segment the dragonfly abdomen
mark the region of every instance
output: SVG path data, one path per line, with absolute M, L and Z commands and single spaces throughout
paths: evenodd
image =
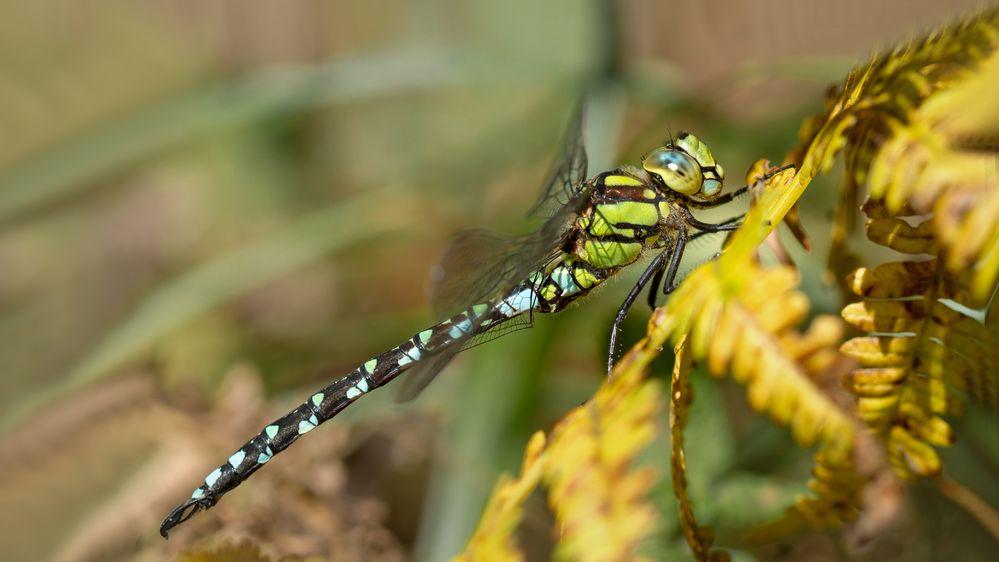
M 300 437 L 336 415 L 361 396 L 385 384 L 412 367 L 446 349 L 466 341 L 477 333 L 524 312 L 524 302 L 513 296 L 494 305 L 478 304 L 466 311 L 418 333 L 404 343 L 369 360 L 353 371 L 312 394 L 305 402 L 265 427 L 229 457 L 226 462 L 207 475 L 202 485 L 195 489 L 189 500 L 177 506 L 165 519 L 161 525 L 160 532 L 165 537 L 171 528 L 184 521 L 196 512 L 212 507 L 225 494 L 235 488 L 274 456 L 292 444 Z
M 532 276 L 528 281 L 521 285 L 521 291 L 532 290 L 534 297 L 533 306 L 518 313 L 522 313 L 530 310 L 545 313 L 557 312 L 573 301 L 589 292 L 593 288 L 605 280 L 608 272 L 595 267 L 573 255 L 565 254 L 560 262 L 552 268 L 548 274 Z M 504 310 L 501 305 L 500 311 Z

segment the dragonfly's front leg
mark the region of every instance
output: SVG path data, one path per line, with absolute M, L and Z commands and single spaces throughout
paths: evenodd
M 742 224 L 738 222 L 742 217 L 734 217 L 718 224 L 706 223 L 695 218 L 688 208 L 682 207 L 685 222 L 701 231 L 692 238 L 696 238 L 704 234 L 727 231 L 734 231 Z M 668 295 L 676 289 L 675 280 L 683 247 L 686 242 L 686 230 L 681 228 L 681 236 L 678 243 L 679 252 L 674 252 L 675 260 L 671 260 L 670 267 L 666 270 L 662 288 L 663 294 Z M 653 283 L 649 298 L 651 303 L 655 303 L 655 289 L 658 283 Z
M 752 188 L 752 185 L 747 185 L 719 197 L 706 201 L 691 201 L 687 203 L 697 208 L 711 208 L 726 204 L 741 196 Z M 757 182 L 761 181 L 765 182 L 773 176 L 786 170 L 796 168 L 792 163 L 773 169 L 758 178 Z
M 705 233 L 713 233 L 727 231 L 733 231 L 739 228 L 741 216 L 733 218 L 717 224 L 703 222 L 697 219 L 687 207 L 682 207 L 682 211 L 684 215 L 684 221 L 691 226 Z
M 649 285 L 647 300 L 649 308 L 654 310 L 656 307 L 656 299 L 659 287 L 662 281 L 663 274 L 665 273 L 665 268 L 661 268 L 656 272 L 652 281 Z
M 731 231 L 736 229 L 742 224 L 739 222 L 743 217 L 742 215 L 736 216 L 717 224 L 711 224 L 702 222 L 693 217 L 689 210 L 684 207 L 685 216 L 685 220 L 693 226 L 699 225 L 705 227 L 705 229 L 691 236 L 689 240 L 694 240 L 702 236 L 713 233 L 723 231 Z M 656 300 L 658 295 L 659 287 L 662 286 L 663 294 L 668 295 L 676 288 L 675 281 L 675 272 L 672 280 L 670 280 L 664 285 L 662 284 L 663 276 L 666 272 L 665 267 L 656 272 L 655 276 L 649 286 L 649 290 L 647 300 L 650 309 L 656 309 Z
M 682 227 L 678 230 L 678 235 L 675 245 L 657 255 L 642 274 L 637 282 L 620 306 L 611 330 L 608 359 L 608 375 L 611 371 L 615 360 L 617 341 L 620 330 L 620 326 L 637 297 L 651 279 L 656 278 L 651 289 L 654 293 L 655 288 L 662 277 L 665 268 L 670 283 L 675 276 L 686 242 L 687 235 L 686 228 Z M 669 257 L 668 267 L 666 264 Z
M 687 235 L 686 228 L 680 228 L 678 232 L 678 237 L 675 249 L 674 249 L 663 280 L 663 292 L 666 296 L 676 289 L 675 280 L 683 253 L 687 240 Z

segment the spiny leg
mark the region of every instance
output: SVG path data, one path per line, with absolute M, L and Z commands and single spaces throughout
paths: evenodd
M 751 186 L 744 186 L 736 190 L 720 196 L 717 198 L 709 201 L 695 202 L 689 203 L 699 208 L 710 208 L 720 206 L 728 203 L 739 197 L 749 190 Z
M 680 240 L 674 248 L 666 250 L 657 255 L 642 274 L 621 305 L 614 320 L 610 336 L 608 360 L 608 374 L 611 372 L 615 358 L 616 346 L 621 324 L 627 315 L 634 302 L 651 278 L 660 276 L 666 261 L 667 256 L 670 256 L 670 262 L 680 260 L 676 257 L 678 249 L 681 254 L 686 237 L 685 229 L 681 229 Z
M 675 288 L 675 280 L 688 238 L 686 227 L 679 227 L 675 246 L 660 253 L 648 266 L 620 306 L 611 329 L 608 358 L 608 374 L 612 370 L 616 352 L 617 342 L 621 324 L 626 317 L 638 295 L 652 279 L 647 299 L 650 307 L 655 308 L 657 287 L 663 282 L 663 294 L 670 294 Z M 718 224 L 705 223 L 695 218 L 688 208 L 682 207 L 685 222 L 701 231 L 692 238 L 711 233 L 737 230 L 741 216 L 733 217 Z M 746 191 L 748 186 L 723 197 L 717 204 L 722 204 Z M 667 255 L 669 255 L 668 267 L 664 267 Z
M 718 224 L 706 223 L 696 219 L 688 208 L 682 207 L 685 222 L 701 231 L 694 235 L 691 239 L 713 233 L 737 230 L 741 225 L 739 221 L 743 216 L 732 217 Z M 676 289 L 675 279 L 678 269 L 680 258 L 674 256 L 667 271 L 662 290 L 664 295 L 668 295 Z M 677 246 L 682 249 L 686 242 L 686 229 L 680 229 L 681 236 L 678 242 Z M 653 285 L 649 298 L 654 303 L 655 298 L 655 285 Z
M 721 223 L 714 224 L 701 221 L 694 216 L 688 208 L 682 207 L 685 222 L 691 226 L 705 233 L 713 233 L 727 231 L 733 231 L 739 228 L 742 223 L 735 222 L 743 217 L 736 217 L 727 220 Z
M 685 222 L 701 231 L 691 238 L 695 239 L 706 234 L 737 230 L 742 224 L 737 222 L 743 217 L 734 217 L 717 224 L 703 222 L 695 218 L 688 208 L 683 206 L 682 210 L 685 216 Z M 665 273 L 665 278 L 663 282 L 663 294 L 668 295 L 676 289 L 675 280 L 683 250 L 686 243 L 686 229 L 680 228 L 676 250 Z M 654 292 L 650 296 L 650 302 L 654 302 Z
M 739 215 L 728 219 L 716 225 L 711 225 L 697 221 L 700 224 L 709 226 L 710 230 L 699 232 L 691 236 L 689 240 L 692 241 L 698 238 L 715 232 L 736 230 L 742 224 L 738 222 L 742 219 L 744 215 Z M 647 300 L 650 309 L 656 309 L 656 300 L 663 276 L 665 273 L 665 267 L 656 272 L 655 276 L 649 286 L 649 290 Z M 669 294 L 673 289 L 667 290 L 664 286 L 664 294 Z
M 694 202 L 690 202 L 691 206 L 698 208 L 710 208 L 719 206 L 730 202 L 748 191 L 752 186 L 748 185 L 709 201 Z M 777 174 L 787 170 L 795 168 L 793 164 L 788 164 L 774 169 L 761 176 L 758 181 L 765 181 Z
M 687 234 L 685 226 L 678 229 L 678 238 L 663 279 L 663 293 L 666 295 L 670 294 L 676 288 L 674 284 L 687 240 Z
M 656 299 L 658 291 L 658 287 L 660 286 L 665 269 L 661 267 L 657 270 L 653 279 L 649 286 L 647 301 L 650 309 L 655 309 L 656 305 Z

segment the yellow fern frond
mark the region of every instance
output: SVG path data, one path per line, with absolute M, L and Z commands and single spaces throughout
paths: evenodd
M 524 501 L 540 482 L 548 488 L 549 501 L 559 525 L 559 542 L 556 554 L 562 559 L 601 562 L 643 560 L 637 553 L 641 543 L 655 526 L 657 512 L 646 498 L 656 478 L 652 467 L 636 468 L 632 466 L 637 456 L 656 436 L 655 420 L 662 401 L 662 390 L 657 382 L 644 380 L 644 369 L 634 368 L 621 371 L 604 383 L 591 400 L 571 411 L 552 431 L 547 449 L 543 433 L 536 434 L 528 445 L 521 474 L 517 479 L 502 478 L 495 488 L 475 533 L 456 562 L 522 560 L 523 556 L 512 539 L 521 518 Z
M 814 496 L 800 499 L 784 519 L 805 522 L 824 528 L 854 518 L 860 507 L 862 478 L 855 473 L 853 456 L 856 425 L 853 418 L 831 399 L 821 386 L 835 380 L 844 364 L 837 350 L 842 331 L 838 321 L 828 316 L 818 316 L 804 334 L 794 329 L 807 314 L 807 299 L 794 289 L 795 275 L 791 268 L 763 269 L 748 262 L 743 273 L 746 279 L 742 288 L 729 285 L 706 269 L 688 294 L 674 296 L 676 306 L 666 308 L 678 317 L 691 317 L 692 353 L 694 357 L 706 358 L 709 371 L 718 377 L 730 371 L 735 380 L 747 386 L 749 403 L 756 410 L 767 414 L 778 423 L 790 425 L 794 439 L 803 446 L 822 444 L 817 458 L 816 478 L 810 483 Z M 785 521 L 774 528 L 799 530 L 800 524 L 788 526 Z
M 982 306 L 994 291 L 999 270 L 999 110 L 999 9 L 993 9 L 877 57 L 853 73 L 827 99 L 826 112 L 807 121 L 802 130 L 803 146 L 791 155 L 805 179 L 830 166 L 833 158 L 842 148 L 846 155 L 846 177 L 830 263 L 853 264 L 845 244 L 854 203 L 865 189 L 870 198 L 864 205 L 868 239 L 903 254 L 930 256 L 929 260 L 893 262 L 854 270 L 847 279 L 847 289 L 866 300 L 846 306 L 841 314 L 851 324 L 870 335 L 847 341 L 841 349 L 862 367 L 850 376 L 848 386 L 858 399 L 858 413 L 887 447 L 888 456 L 900 477 L 911 478 L 938 473 L 941 462 L 934 448 L 950 444 L 954 438 L 942 415 L 960 413 L 964 394 L 988 405 L 996 405 L 999 386 L 996 335 L 966 313 L 966 307 Z
M 966 294 L 958 278 L 948 273 L 938 259 L 921 262 L 895 262 L 857 270 L 847 281 L 854 293 L 869 299 L 846 306 L 842 314 L 849 323 L 871 335 L 851 339 L 842 346 L 844 353 L 856 359 L 862 366 L 851 375 L 850 388 L 858 398 L 858 415 L 885 441 L 889 458 L 899 475 L 908 479 L 937 474 L 941 468 L 939 456 L 934 448 L 952 445 L 954 437 L 943 415 L 959 415 L 963 410 L 963 394 L 992 407 L 999 405 L 999 336 L 979 321 L 969 317 L 941 299 L 957 299 Z
M 995 155 L 999 147 L 999 59 L 999 8 L 991 10 L 874 58 L 868 65 L 852 72 L 841 87 L 830 92 L 825 112 L 808 120 L 801 129 L 803 145 L 789 156 L 808 180 L 821 169 L 828 169 L 837 153 L 845 148 L 847 173 L 834 236 L 833 263 L 849 262 L 844 246 L 858 190 L 867 189 L 872 200 L 884 201 L 888 217 L 870 231 L 879 239 L 901 229 L 894 241 L 901 246 L 923 239 L 923 246 L 933 254 L 944 254 L 946 267 L 953 273 L 973 272 L 970 288 L 978 303 L 989 297 L 999 272 L 999 176 Z M 929 223 L 912 230 L 888 218 L 933 213 Z
M 706 359 L 709 372 L 718 377 L 730 372 L 736 381 L 747 386 L 750 405 L 758 411 L 767 413 L 780 424 L 789 424 L 796 441 L 807 447 L 819 441 L 830 447 L 830 455 L 841 459 L 850 453 L 854 423 L 820 388 L 816 377 L 841 358 L 836 349 L 843 336 L 837 319 L 826 316 L 817 317 L 806 334 L 795 331 L 808 313 L 809 299 L 795 288 L 798 274 L 790 267 L 762 268 L 755 259 L 755 249 L 794 203 L 786 198 L 797 178 L 790 170 L 771 178 L 757 206 L 747 214 L 744 227 L 738 231 L 729 247 L 719 259 L 695 270 L 675 292 L 660 313 L 654 314 L 649 333 L 650 342 L 660 347 L 669 337 L 676 341 L 690 333 L 693 359 Z
M 779 423 L 789 425 L 797 442 L 807 447 L 821 440 L 830 445 L 832 455 L 841 458 L 849 453 L 853 429 L 852 421 L 817 385 L 814 376 L 836 359 L 835 347 L 840 341 L 841 332 L 838 322 L 830 317 L 818 317 L 807 333 L 801 334 L 794 329 L 808 314 L 808 297 L 794 289 L 797 279 L 796 272 L 788 267 L 765 269 L 747 261 L 738 281 L 729 279 L 708 268 L 701 269 L 672 298 L 666 310 L 679 325 L 690 327 L 693 357 L 707 359 L 708 371 L 719 377 L 729 372 L 736 381 L 747 386 L 749 403 L 755 410 L 766 413 Z
M 477 528 L 461 554 L 454 558 L 452 562 L 518 562 L 524 560 L 524 556 L 514 542 L 514 533 L 522 518 L 523 512 L 523 504 L 539 483 L 546 459 L 544 433 L 538 432 L 533 435 L 526 448 L 520 476 L 514 480 L 504 475 L 495 487 Z
M 756 260 L 755 249 L 794 204 L 794 192 L 806 185 L 791 170 L 771 177 L 757 205 L 747 215 L 744 224 L 720 258 L 695 270 L 674 293 L 666 305 L 654 312 L 646 337 L 621 360 L 621 368 L 643 367 L 656 356 L 667 341 L 680 342 L 689 335 L 689 348 L 680 359 L 706 360 L 709 372 L 718 377 L 730 372 L 736 381 L 747 386 L 749 405 L 783 425 L 790 425 L 794 439 L 803 446 L 821 444 L 820 459 L 825 465 L 841 467 L 825 485 L 812 487 L 818 496 L 799 501 L 800 511 L 817 514 L 837 522 L 857 512 L 860 479 L 852 469 L 856 422 L 821 387 L 836 380 L 845 363 L 837 348 L 842 340 L 841 322 L 832 316 L 818 316 L 804 334 L 796 330 L 808 313 L 808 297 L 795 289 L 797 275 L 791 267 L 763 268 Z M 708 536 L 695 525 L 693 515 L 681 497 L 681 521 L 686 519 L 692 532 L 687 537 L 693 551 L 707 555 Z M 841 509 L 843 489 L 848 491 L 850 509 Z M 673 393 L 671 401 L 683 400 Z
M 637 551 L 640 543 L 652 530 L 656 520 L 656 512 L 646 497 L 656 477 L 652 467 L 635 469 L 631 466 L 637 454 L 652 441 L 656 432 L 655 420 L 662 401 L 662 389 L 656 381 L 644 381 L 644 370 L 635 365 L 630 368 L 618 369 L 589 402 L 573 410 L 553 429 L 543 478 L 550 489 L 549 500 L 558 521 L 560 533 L 557 555 L 563 559 L 585 561 L 625 561 L 642 560 Z

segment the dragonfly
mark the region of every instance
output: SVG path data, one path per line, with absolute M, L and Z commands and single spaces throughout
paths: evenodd
M 406 373 L 401 383 L 401 397 L 413 398 L 460 351 L 531 324 L 534 314 L 559 312 L 644 256 L 654 255 L 619 308 L 611 329 L 607 368 L 611 372 L 622 323 L 642 290 L 649 286 L 648 303 L 654 309 L 659 292 L 667 295 L 675 289 L 680 262 L 688 242 L 702 235 L 737 229 L 740 216 L 715 224 L 699 221 L 691 210 L 721 206 L 746 192 L 747 187 L 722 195 L 724 172 L 707 145 L 696 136 L 684 131 L 643 156 L 640 166 L 624 166 L 588 177 L 580 111 L 564 138 L 561 156 L 552 167 L 541 196 L 529 214 L 546 219 L 534 233 L 520 237 L 506 237 L 484 231 L 470 231 L 455 237 L 434 273 L 433 299 L 441 321 L 371 359 L 310 395 L 303 403 L 262 429 L 209 474 L 191 496 L 168 514 L 159 528 L 162 536 L 200 511 L 208 509 L 298 439 L 335 416 L 364 395 Z

